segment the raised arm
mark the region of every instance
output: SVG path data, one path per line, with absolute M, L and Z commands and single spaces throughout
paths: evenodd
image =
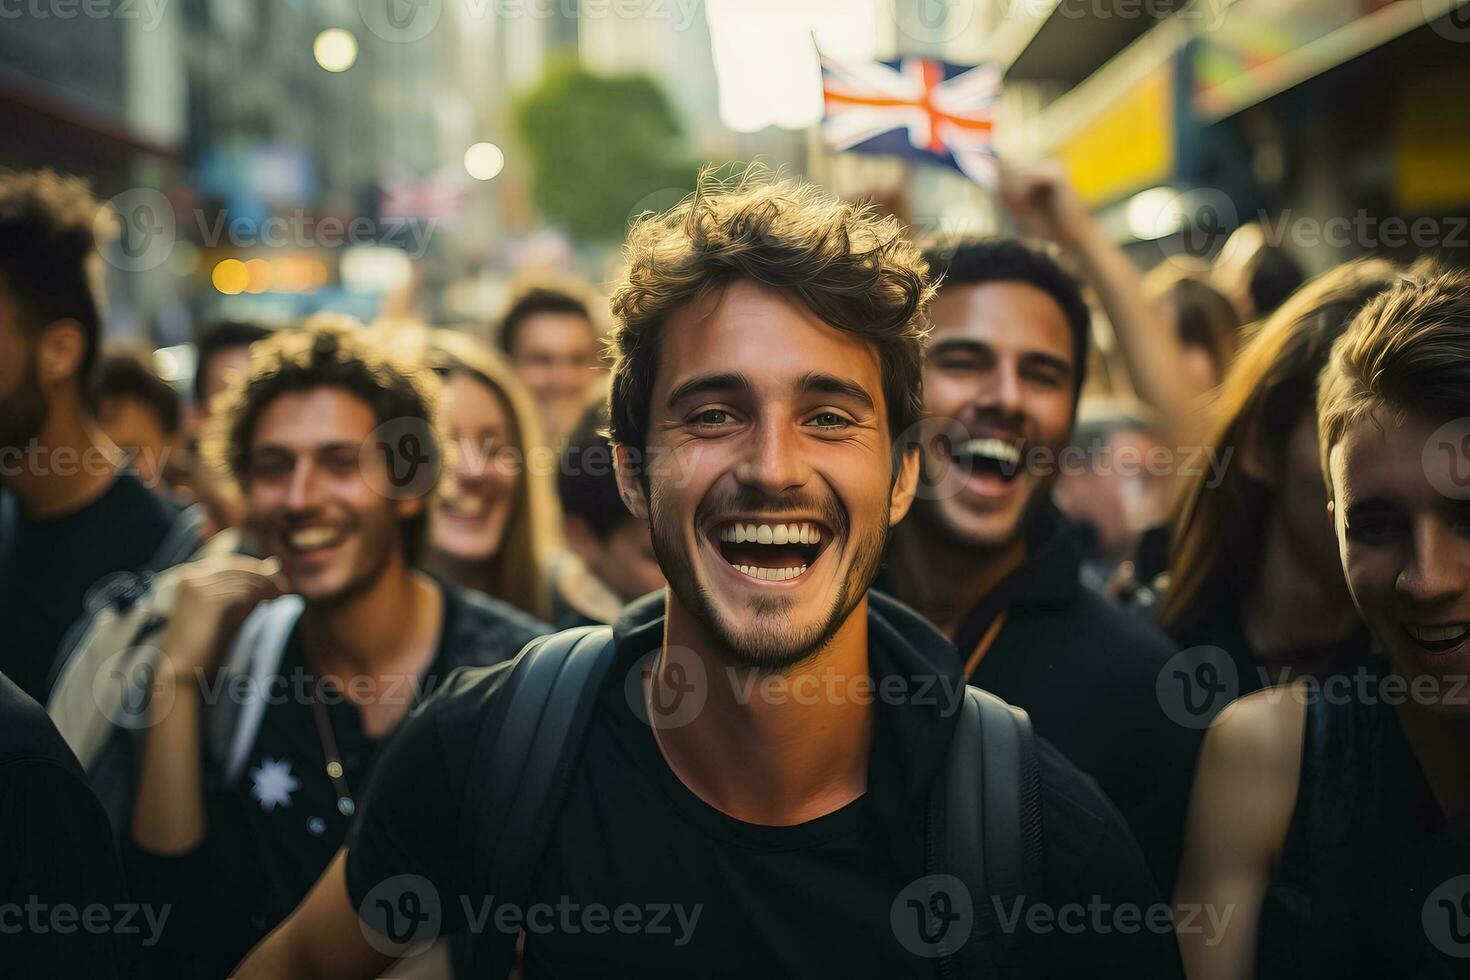
M 297 910 L 251 951 L 231 976 L 261 980 L 373 980 L 394 960 L 369 944 L 347 890 L 345 873 L 346 853 L 344 848 L 337 855 Z
M 1246 980 L 1255 976 L 1260 910 L 1274 869 L 1278 861 L 1295 806 L 1298 786 L 1305 706 L 1300 687 L 1262 691 L 1233 703 L 1216 719 L 1203 743 L 1188 815 L 1180 876 L 1174 898 L 1179 942 L 1189 980 Z
M 1087 284 L 1095 291 L 1110 322 L 1138 396 L 1166 419 L 1184 419 L 1195 405 L 1181 369 L 1183 350 L 1170 318 L 1147 297 L 1139 271 L 1117 245 L 1110 241 L 1071 185 L 1059 163 L 1050 161 L 1024 168 L 1002 167 L 999 191 L 1001 199 L 1020 223 L 1031 233 L 1056 243 L 1076 262 Z

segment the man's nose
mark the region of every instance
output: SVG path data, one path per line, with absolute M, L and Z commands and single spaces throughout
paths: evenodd
M 791 424 L 775 421 L 761 421 L 753 432 L 749 449 L 737 470 L 736 475 L 741 482 L 774 496 L 786 490 L 805 485 L 809 472 L 801 446 L 799 434 L 793 431 Z
M 1470 588 L 1470 556 L 1465 545 L 1456 536 L 1447 534 L 1432 521 L 1422 521 L 1414 532 L 1410 561 L 1400 573 L 1396 586 L 1401 595 L 1417 607 L 1428 609 L 1456 601 Z
M 310 459 L 300 459 L 295 464 L 291 473 L 286 502 L 288 509 L 295 511 L 310 510 L 317 502 L 319 491 L 317 469 Z

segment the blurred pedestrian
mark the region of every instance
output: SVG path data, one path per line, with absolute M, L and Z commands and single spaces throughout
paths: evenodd
M 646 524 L 636 519 L 621 498 L 613 466 L 613 447 L 608 437 L 607 401 L 603 396 L 590 405 L 562 449 L 557 485 L 562 507 L 564 534 L 570 552 L 557 565 L 555 579 L 556 626 L 563 628 L 616 621 L 624 605 L 666 585 Z
M 1138 564 L 1142 583 L 1157 581 L 1157 555 L 1168 554 L 1167 592 L 1159 610 L 1159 622 L 1182 647 L 1219 647 L 1232 659 L 1242 694 L 1301 673 L 1324 675 L 1367 654 L 1370 640 L 1350 600 L 1328 522 L 1312 407 L 1316 382 L 1334 342 L 1365 303 L 1398 279 L 1398 270 L 1384 259 L 1348 263 L 1312 280 L 1261 325 L 1233 363 L 1210 410 L 1202 447 L 1213 461 L 1186 478 L 1172 516 L 1165 549 L 1159 532 L 1146 537 Z
M 1272 315 L 1305 281 L 1306 277 L 1298 262 L 1279 245 L 1268 240 L 1265 226 L 1259 222 L 1251 222 L 1242 226 L 1232 233 L 1215 260 L 1211 276 L 1215 284 L 1234 304 L 1243 323 L 1249 324 L 1263 320 Z
M 52 669 L 66 631 L 82 613 L 88 590 L 107 574 L 142 569 L 154 557 L 176 519 L 177 509 L 121 468 L 122 454 L 97 424 L 92 396 L 102 331 L 99 303 L 92 286 L 101 272 L 95 237 L 100 206 L 82 181 L 43 171 L 0 175 L 0 488 L 0 620 L 6 624 L 6 641 L 0 645 L 0 670 L 27 694 L 44 703 L 50 688 Z
M 428 546 L 423 567 L 443 579 L 509 603 L 538 618 L 552 618 L 551 565 L 560 546 L 557 505 L 551 471 L 556 455 L 544 444 L 534 403 L 500 356 L 466 334 L 435 330 L 426 340 L 425 360 L 443 381 L 441 412 L 449 439 L 445 475 L 430 505 Z
M 175 456 L 183 451 L 183 405 L 179 394 L 137 358 L 126 354 L 104 356 L 100 366 L 94 396 L 100 425 L 105 433 L 125 453 L 125 469 L 148 486 L 166 494 L 170 491 L 165 475 L 178 472 Z
M 537 286 L 518 294 L 502 318 L 497 339 L 525 388 L 530 392 L 540 410 L 542 427 L 549 445 L 556 448 L 574 426 L 604 368 L 601 337 L 586 302 L 566 289 Z
M 1179 341 L 1182 357 L 1180 368 L 1196 401 L 1209 393 L 1220 383 L 1239 345 L 1242 321 L 1231 301 L 1202 275 L 1189 272 L 1172 262 L 1166 262 L 1152 269 L 1144 280 L 1144 286 L 1153 300 L 1172 321 Z
M 99 773 L 95 778 L 135 782 L 135 802 L 124 835 L 124 857 L 138 897 L 176 909 L 162 940 L 150 952 L 155 976 L 216 978 L 298 903 L 341 845 L 378 759 L 411 706 L 457 666 L 505 660 L 548 627 L 503 602 L 446 584 L 418 571 L 436 462 L 432 377 L 383 355 L 361 327 L 321 321 L 256 343 L 248 375 L 239 378 L 206 435 L 206 449 L 242 484 L 248 519 L 268 559 L 227 554 L 183 566 L 172 616 L 156 646 L 161 650 L 134 773 Z M 405 440 L 387 439 L 383 426 L 401 426 Z

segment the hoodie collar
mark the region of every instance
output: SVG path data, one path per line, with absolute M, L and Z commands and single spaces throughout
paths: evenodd
M 923 804 L 932 779 L 940 771 L 963 703 L 965 681 L 953 645 L 927 621 L 897 600 L 873 591 L 868 592 L 869 662 L 877 715 L 869 761 L 866 807 L 884 829 L 895 833 L 909 824 L 917 807 Z M 619 661 L 629 665 L 663 641 L 665 592 L 658 592 L 631 603 L 613 628 Z

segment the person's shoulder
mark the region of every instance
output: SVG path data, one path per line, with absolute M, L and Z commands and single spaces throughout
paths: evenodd
M 455 607 L 454 635 L 447 653 L 454 664 L 488 665 L 511 659 L 531 640 L 555 631 L 552 626 L 501 599 L 447 583 L 442 583 L 446 601 Z
M 53 774 L 62 782 L 73 781 L 79 786 L 85 786 L 85 778 L 80 765 L 42 707 L 5 676 L 0 673 L 0 767 L 12 773 L 23 770 Z
M 1309 681 L 1299 680 L 1287 685 L 1260 690 L 1231 702 L 1212 721 L 1201 748 L 1200 767 L 1222 775 L 1231 774 L 1243 782 L 1280 782 L 1284 786 L 1294 786 L 1299 773 L 1303 734 L 1310 695 Z
M 1038 736 L 1037 743 L 1043 818 L 1049 839 L 1073 848 L 1090 849 L 1090 845 L 1106 834 L 1111 823 L 1121 821 L 1116 808 L 1091 776 L 1087 775 L 1046 739 Z

